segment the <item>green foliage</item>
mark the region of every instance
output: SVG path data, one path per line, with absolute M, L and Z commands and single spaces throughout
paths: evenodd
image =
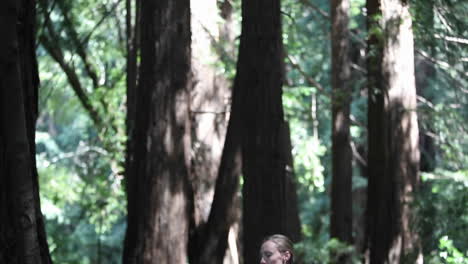
M 37 159 L 40 176 L 42 210 L 46 218 L 47 231 L 53 258 L 56 263 L 119 263 L 125 227 L 125 197 L 122 184 L 125 136 L 125 84 L 124 1 L 57 0 L 39 8 L 38 36 L 51 36 L 45 25 L 45 14 L 49 14 L 53 29 L 60 34 L 54 44 L 63 51 L 64 59 L 75 71 L 92 105 L 103 119 L 104 127 L 97 127 L 74 93 L 63 70 L 40 43 L 37 50 L 41 83 L 37 143 Z M 457 0 L 416 0 L 411 2 L 415 37 L 416 53 L 424 56 L 435 68 L 435 73 L 425 76 L 429 84 L 419 94 L 418 118 L 421 129 L 435 140 L 436 148 L 435 166 L 437 170 L 423 176 L 424 180 L 415 203 L 424 256 L 428 263 L 467 263 L 468 234 L 467 195 L 468 134 L 465 123 L 468 118 L 466 64 L 467 53 L 466 36 L 468 3 Z M 329 0 L 300 1 L 284 0 L 282 4 L 285 52 L 298 66 L 285 59 L 286 71 L 283 101 L 285 116 L 290 125 L 303 236 L 303 241 L 297 244 L 298 261 L 305 263 L 335 263 L 338 256 L 349 255 L 355 264 L 359 257 L 354 247 L 332 239 L 328 236 L 330 203 L 328 193 L 331 170 L 330 152 L 331 146 L 331 66 Z M 353 102 L 351 108 L 353 119 L 351 130 L 354 147 L 366 146 L 367 99 L 365 72 L 352 70 Z M 369 33 L 383 38 L 383 31 L 377 24 L 366 33 L 365 29 L 365 0 L 350 0 L 350 24 L 353 62 L 364 68 L 366 38 Z M 212 46 L 220 59 L 213 65 L 231 81 L 235 74 L 235 56 L 240 32 L 235 31 L 236 41 L 222 40 Z M 87 70 L 86 62 L 77 53 L 78 45 L 73 36 L 73 29 L 87 53 L 87 65 L 98 75 L 96 88 Z M 353 188 L 364 188 L 367 183 L 354 163 Z M 240 1 L 232 1 L 234 9 L 234 22 L 237 31 L 240 23 Z M 68 23 L 64 18 L 64 11 L 70 16 Z M 317 110 L 312 112 L 313 101 Z M 309 82 L 311 77 L 318 85 Z M 356 208 L 361 213 L 365 208 Z
M 125 224 L 126 200 L 122 184 L 122 176 L 124 156 L 125 134 L 125 46 L 122 38 L 124 21 L 122 1 L 97 2 L 93 0 L 80 0 L 78 1 L 41 1 L 38 10 L 38 33 L 40 41 L 37 51 L 41 84 L 39 96 L 39 109 L 40 113 L 37 125 L 37 161 L 40 183 L 41 206 L 46 219 L 46 226 L 52 257 L 55 263 L 120 263 Z M 54 43 L 54 49 L 62 51 L 64 61 L 76 75 L 86 97 L 106 126 L 98 126 L 78 98 L 63 67 L 50 54 L 43 41 L 45 37 Z M 85 51 L 85 57 L 79 54 L 80 47 Z
M 119 180 L 110 178 L 108 165 L 98 164 L 106 159 L 93 152 L 93 148 L 87 146 L 81 141 L 76 150 L 69 152 L 64 152 L 48 134 L 40 131 L 37 141 L 38 146 L 42 146 L 42 151 L 38 151 L 37 160 L 40 178 L 42 211 L 45 217 L 49 244 L 53 258 L 56 263 L 99 263 L 95 260 L 100 256 L 105 263 L 117 263 L 120 258 L 120 254 L 113 254 L 121 251 L 124 226 L 125 204 L 125 197 Z
M 354 264 L 361 263 L 359 256 L 354 247 L 338 240 L 334 238 L 327 241 L 323 241 L 324 243 L 319 246 L 312 242 L 307 240 L 302 241 L 295 246 L 295 250 L 299 253 L 298 255 L 299 263 L 309 263 L 316 264 L 314 263 L 333 264 L 340 263 L 343 259 L 347 259 L 347 263 Z
M 37 162 L 40 178 L 42 212 L 45 217 L 49 244 L 53 258 L 56 263 L 100 263 L 96 260 L 100 257 L 103 263 L 119 263 L 125 221 L 125 198 L 121 184 L 121 178 L 112 174 L 104 151 L 95 146 L 87 145 L 91 142 L 82 137 L 87 135 L 76 128 L 75 130 L 67 130 L 68 134 L 53 137 L 47 132 L 37 132 Z M 80 118 L 74 120 L 79 123 Z M 80 114 L 85 117 L 84 113 Z
M 437 170 L 433 173 L 423 173 L 423 182 L 416 200 L 417 223 L 423 247 L 423 253 L 430 259 L 429 263 L 468 263 L 468 221 L 468 171 L 463 171 L 453 172 L 441 170 Z
M 420 105 L 419 110 L 421 125 L 426 131 L 430 131 L 436 140 L 439 147 L 437 165 L 445 169 L 454 171 L 461 170 L 466 170 L 468 162 L 468 131 L 465 124 L 468 117 L 468 98 L 464 87 L 468 87 L 468 80 L 466 74 L 466 58 L 468 54 L 468 47 L 466 43 L 466 30 L 468 22 L 466 15 L 468 11 L 468 5 L 465 1 L 418 0 L 413 3 L 412 9 L 415 39 L 416 54 L 431 63 L 435 70 L 430 76 L 424 76 L 429 79 L 429 84 L 419 93 L 427 100 Z
M 443 236 L 439 241 L 438 253 L 432 252 L 427 263 L 432 264 L 438 263 L 445 264 L 468 264 L 468 255 L 466 252 L 465 254 L 461 252 L 453 245 L 453 241 L 446 236 Z
M 292 152 L 294 157 L 294 167 L 298 182 L 309 192 L 316 190 L 320 192 L 324 192 L 324 177 L 323 173 L 324 169 L 320 159 L 325 154 L 325 148 L 317 137 L 311 137 L 311 120 L 310 113 L 308 112 L 310 101 L 311 92 L 313 88 L 309 87 L 297 87 L 286 90 L 283 95 L 283 104 L 287 118 L 291 128 L 291 132 L 293 148 Z

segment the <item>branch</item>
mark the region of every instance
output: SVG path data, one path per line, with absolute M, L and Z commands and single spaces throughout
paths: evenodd
M 91 37 L 94 33 L 108 17 L 109 16 L 113 13 L 114 13 L 118 6 L 121 2 L 123 0 L 118 0 L 111 8 L 110 10 L 106 10 L 106 11 L 99 21 L 97 22 L 93 28 L 85 37 L 80 40 L 80 43 L 87 43 Z
M 318 12 L 319 14 L 328 19 L 330 19 L 330 15 L 325 11 L 321 9 L 307 0 L 300 0 L 300 1 L 302 4 L 311 8 Z
M 100 128 L 104 125 L 102 119 L 92 105 L 90 100 L 82 86 L 76 73 L 74 68 L 64 61 L 64 57 L 62 52 L 57 45 L 53 45 L 51 41 L 44 34 L 40 36 L 40 41 L 46 50 L 49 54 L 59 65 L 66 75 L 69 82 L 71 86 L 85 110 L 88 112 L 92 120 L 96 127 Z
M 468 44 L 468 39 L 466 39 L 458 37 L 445 36 L 443 35 L 437 34 L 433 36 L 438 39 L 443 39 L 450 42 L 454 42 L 464 44 Z
M 190 113 L 199 114 L 207 114 L 220 115 L 224 115 L 228 112 L 226 111 L 212 111 L 196 110 L 190 110 Z
M 233 58 L 231 56 L 224 48 L 224 47 L 220 41 L 217 41 L 215 37 L 211 34 L 210 30 L 200 21 L 197 21 L 208 36 L 209 37 L 212 44 L 215 48 L 219 56 L 227 59 L 229 63 L 233 63 L 234 64 L 236 60 Z
M 367 163 L 365 159 L 361 156 L 355 145 L 353 141 L 350 141 L 350 144 L 353 155 L 356 159 L 362 166 L 367 167 Z
M 462 76 L 468 76 L 468 74 L 464 72 L 462 72 L 453 67 L 452 67 L 446 62 L 438 60 L 430 56 L 430 55 L 423 51 L 415 48 L 415 52 L 419 54 L 425 58 L 430 62 L 436 66 L 440 66 L 441 72 L 443 73 L 453 82 L 454 86 L 455 86 L 463 92 L 466 94 L 467 90 L 463 88 L 464 86 L 459 80 L 453 77 L 447 72 L 446 73 L 447 70 L 454 71 L 458 74 Z
M 100 85 L 99 84 L 99 78 L 97 72 L 89 61 L 89 57 L 84 44 L 85 43 L 80 40 L 78 32 L 76 30 L 70 17 L 69 10 L 64 6 L 63 2 L 58 1 L 58 5 L 62 13 L 64 20 L 65 29 L 66 29 L 75 48 L 77 53 L 83 62 L 85 71 L 89 78 L 91 79 L 94 89 L 98 89 Z M 110 123 L 110 128 L 114 131 L 118 131 L 114 124 L 115 119 L 114 116 L 108 113 L 108 104 L 101 95 L 98 101 L 102 109 L 106 113 L 103 117 L 108 117 L 108 123 Z M 121 0 L 113 5 L 112 10 L 107 13 L 113 12 L 117 7 Z M 55 41 L 59 42 L 58 34 L 51 34 L 51 35 Z M 101 24 L 108 16 L 105 16 L 98 22 L 97 26 Z M 99 128 L 105 130 L 108 128 L 100 125 Z M 104 125 L 103 119 L 101 119 L 101 125 Z M 49 31 L 54 29 L 51 27 L 49 27 Z M 90 38 L 91 34 L 88 35 Z
M 63 15 L 65 28 L 71 39 L 75 47 L 77 53 L 83 62 L 86 74 L 91 78 L 93 85 L 94 89 L 97 89 L 99 86 L 98 80 L 98 76 L 96 72 L 93 68 L 88 59 L 87 54 L 84 47 L 82 42 L 80 42 L 78 35 L 72 22 L 68 14 L 68 9 L 63 6 L 63 2 L 59 1 L 59 7 Z
M 315 87 L 320 91 L 322 95 L 326 96 L 328 98 L 332 99 L 332 97 L 330 93 L 325 90 L 323 86 L 310 76 L 296 63 L 293 60 L 289 55 L 285 55 L 290 62 L 293 67 L 294 68 L 299 71 L 301 75 L 305 78 L 308 84 Z M 366 125 L 358 121 L 355 117 L 355 116 L 350 114 L 350 119 L 351 123 L 360 127 L 365 128 L 366 128 Z
M 331 98 L 331 96 L 323 87 L 323 86 L 310 76 L 301 68 L 299 64 L 298 64 L 288 55 L 286 55 L 286 57 L 289 61 L 293 68 L 299 71 L 299 72 L 306 80 L 308 84 L 315 87 L 324 95 L 329 98 Z
M 350 63 L 351 68 L 364 74 L 367 74 L 367 70 L 366 69 L 362 67 L 357 64 L 353 63 Z
M 46 50 L 49 54 L 59 65 L 62 69 L 66 75 L 69 82 L 71 86 L 85 110 L 88 112 L 93 122 L 97 128 L 101 128 L 103 125 L 102 119 L 96 109 L 92 105 L 90 100 L 83 88 L 78 76 L 75 71 L 74 68 L 67 63 L 65 61 L 62 50 L 60 49 L 60 45 L 53 45 L 54 42 L 59 39 L 51 23 L 49 16 L 45 16 L 45 22 L 44 22 L 47 29 L 53 40 L 48 39 L 44 33 L 39 37 L 40 42 L 41 42 Z
M 438 60 L 432 57 L 428 54 L 425 52 L 421 50 L 415 49 L 416 53 L 420 54 L 422 56 L 427 59 L 434 64 L 441 66 L 441 67 L 446 69 L 450 68 L 450 65 L 446 62 Z
M 417 100 L 422 103 L 426 105 L 430 108 L 434 110 L 435 108 L 435 107 L 432 102 L 429 101 L 424 98 L 424 97 L 417 95 Z

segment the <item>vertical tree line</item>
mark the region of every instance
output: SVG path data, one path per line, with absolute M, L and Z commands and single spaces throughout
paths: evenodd
M 125 188 L 127 196 L 127 228 L 124 242 L 123 263 L 223 263 L 228 245 L 228 235 L 239 211 L 243 213 L 240 225 L 243 264 L 259 263 L 258 252 L 263 239 L 270 234 L 282 233 L 299 242 L 301 235 L 289 125 L 284 116 L 282 94 L 285 77 L 281 0 L 242 0 L 241 5 L 242 19 L 237 63 L 230 104 L 216 103 L 229 118 L 227 125 L 220 121 L 215 140 L 200 139 L 198 123 L 203 119 L 195 114 L 203 112 L 204 100 L 219 100 L 227 91 L 192 64 L 199 63 L 193 54 L 193 38 L 190 0 L 125 0 L 126 43 L 127 133 L 125 164 Z M 419 182 L 420 162 L 412 22 L 408 0 L 367 0 L 366 72 L 367 76 L 367 191 L 365 249 L 367 263 L 422 263 L 421 244 L 415 228 L 413 205 Z M 35 0 L 7 1 L 0 3 L 0 35 L 4 40 L 0 42 L 0 263 L 51 263 L 39 198 L 38 174 L 36 166 L 35 125 L 38 114 L 38 69 L 36 59 L 36 27 Z M 348 244 L 353 244 L 352 186 L 353 156 L 350 128 L 352 95 L 349 22 L 350 0 L 331 0 L 331 128 L 330 236 Z M 80 38 L 73 29 L 70 8 L 64 1 L 58 1 L 57 6 L 63 17 L 67 37 L 83 64 L 76 68 L 62 49 L 54 47 L 54 42 L 63 38 L 48 14 L 43 20 L 43 30 L 40 37 L 44 48 L 61 67 L 94 124 L 104 131 L 112 118 L 103 118 L 108 113 L 105 102 L 91 103 L 90 90 L 99 90 L 99 79 Z M 197 195 L 209 195 L 211 190 L 215 193 L 209 210 L 197 208 Z M 210 144 L 224 138 L 224 147 L 218 157 Z M 81 70 L 90 82 L 79 82 L 77 73 Z M 207 79 L 212 86 L 201 88 L 196 86 Z M 243 204 L 235 204 L 241 186 Z M 338 263 L 350 263 L 348 256 L 340 256 Z M 37 3 L 44 9 L 50 8 L 46 0 Z M 117 149 L 108 144 L 108 151 Z M 111 123 L 108 128 L 118 131 Z M 202 217 L 200 211 L 210 212 Z
M 370 263 L 400 263 L 403 259 L 411 257 L 411 263 L 415 262 L 420 250 L 416 234 L 413 228 L 411 206 L 418 183 L 419 160 L 418 139 L 418 128 L 416 110 L 416 93 L 414 71 L 413 38 L 411 18 L 407 1 L 397 0 L 368 0 L 366 6 L 368 11 L 367 22 L 369 34 L 367 67 L 368 77 L 368 176 L 367 234 Z
M 0 34 L 2 38 L 0 45 L 0 263 L 16 263 L 37 264 L 52 263 L 47 243 L 43 218 L 40 207 L 38 178 L 35 155 L 35 124 L 38 113 L 38 89 L 39 81 L 35 50 L 35 1 L 23 0 L 25 1 L 2 1 L 0 5 Z
M 131 135 L 132 149 L 130 166 L 126 171 L 126 179 L 128 202 L 128 226 L 125 238 L 123 263 L 152 263 L 156 260 L 162 263 L 187 263 L 186 257 L 189 225 L 188 217 L 189 211 L 189 177 L 190 167 L 187 148 L 190 143 L 188 92 L 190 73 L 190 45 L 191 41 L 190 24 L 190 2 L 186 0 L 168 1 L 141 1 L 141 62 L 138 85 L 135 95 L 135 114 L 134 127 Z
M 245 182 L 243 199 L 244 217 L 244 258 L 254 262 L 258 260 L 258 248 L 264 236 L 275 233 L 285 233 L 297 239 L 300 232 L 292 169 L 292 159 L 290 154 L 289 131 L 283 117 L 281 98 L 281 89 L 283 78 L 283 50 L 281 34 L 280 5 L 279 0 L 272 6 L 265 1 L 259 4 L 243 3 L 243 22 L 237 74 L 233 90 L 231 113 L 212 206 L 207 223 L 201 229 L 190 231 L 188 243 L 190 261 L 196 263 L 219 263 L 223 259 L 227 243 L 227 236 L 233 215 L 233 203 L 242 167 Z M 188 179 L 188 175 L 177 177 L 174 171 L 167 171 L 172 183 L 165 185 L 159 174 L 165 172 L 149 169 L 153 166 L 162 166 L 169 161 L 164 157 L 168 151 L 149 153 L 147 145 L 158 141 L 158 148 L 168 143 L 160 140 L 168 136 L 163 133 L 150 132 L 158 124 L 170 127 L 178 123 L 163 123 L 171 119 L 164 116 L 157 117 L 158 113 L 168 111 L 167 107 L 171 107 L 171 96 L 164 96 L 163 91 L 174 89 L 181 83 L 180 75 L 188 76 L 188 72 L 179 71 L 182 60 L 175 55 L 182 56 L 184 50 L 172 53 L 170 48 L 176 47 L 169 41 L 180 37 L 180 31 L 162 31 L 153 29 L 191 27 L 187 20 L 179 20 L 181 13 L 171 13 L 171 6 L 160 5 L 148 6 L 142 4 L 141 31 L 141 54 L 142 58 L 138 80 L 138 89 L 135 94 L 136 101 L 134 131 L 130 139 L 132 148 L 127 156 L 131 158 L 127 172 L 128 212 L 128 227 L 125 245 L 124 261 L 134 261 L 148 250 L 148 255 L 169 260 L 169 254 L 162 252 L 149 253 L 157 246 L 164 247 L 163 240 L 191 227 L 188 215 L 175 218 L 170 223 L 178 226 L 176 230 L 166 227 L 163 232 L 149 232 L 143 228 L 153 225 L 153 218 L 166 219 L 162 202 L 158 208 L 151 209 L 150 200 L 154 203 L 160 200 L 156 195 L 149 199 L 151 188 L 147 178 L 156 177 L 154 186 L 160 195 Z M 149 16 L 151 8 L 159 10 L 152 12 L 168 12 L 173 20 L 165 22 L 164 27 L 150 20 L 158 16 Z M 181 139 L 187 134 L 173 134 L 170 143 L 185 149 L 190 143 Z M 185 186 L 185 207 L 189 214 L 194 207 L 188 197 L 191 193 L 189 186 Z M 155 83 L 168 83 L 167 87 L 154 85 L 154 96 L 147 85 Z M 179 246 L 187 244 L 187 237 L 178 237 Z M 160 243 L 146 244 L 144 235 Z M 164 65 L 174 65 L 165 71 L 161 70 Z M 257 230 L 249 228 L 261 225 L 265 226 Z M 152 43 L 156 43 L 160 50 L 154 50 Z M 174 255 L 170 263 L 179 261 Z M 172 208 L 177 205 L 167 200 Z M 180 257 L 186 251 L 180 248 Z M 162 101 L 154 101 L 149 98 L 158 98 Z M 160 81 L 165 74 L 166 82 Z M 189 171 L 190 164 L 186 164 L 186 170 Z M 150 137 L 150 142 L 141 141 Z M 160 71 L 149 71 L 155 68 Z M 147 213 L 148 209 L 154 213 Z
M 350 65 L 348 37 L 348 24 L 349 0 L 331 0 L 332 40 L 332 87 L 333 91 L 332 104 L 332 168 L 331 201 L 330 236 L 350 244 L 352 243 L 352 198 L 351 194 L 352 188 L 352 158 L 350 132 L 350 109 L 352 89 L 350 74 Z
M 243 195 L 243 250 L 244 264 L 259 262 L 258 253 L 262 240 L 268 235 L 279 233 L 285 234 L 295 240 L 299 238 L 299 224 L 295 191 L 290 191 L 292 184 L 292 165 L 289 158 L 291 149 L 287 149 L 289 139 L 288 126 L 285 122 L 282 105 L 282 88 L 284 77 L 282 28 L 281 23 L 281 0 L 244 0 L 242 4 L 242 25 L 236 76 L 234 83 L 233 114 L 238 110 L 242 129 L 240 131 L 242 155 L 242 171 L 244 182 L 242 191 Z

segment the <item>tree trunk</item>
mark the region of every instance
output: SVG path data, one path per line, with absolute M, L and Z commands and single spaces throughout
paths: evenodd
M 126 101 L 127 108 L 126 129 L 127 135 L 131 135 L 134 127 L 135 115 L 135 96 L 137 87 L 138 73 L 138 66 L 137 59 L 139 52 L 139 32 L 140 4 L 140 0 L 126 0 L 126 52 L 127 50 L 126 59 L 126 88 L 127 103 Z M 131 142 L 129 136 L 129 140 L 127 143 L 127 148 L 131 150 Z M 132 151 L 128 152 L 132 154 Z M 131 158 L 127 158 L 128 161 Z
M 367 0 L 369 38 L 368 43 L 368 72 L 369 106 L 368 110 L 369 170 L 367 218 L 367 231 L 368 247 L 370 251 L 369 259 L 370 263 L 399 263 L 404 259 L 409 263 L 415 263 L 419 247 L 417 240 L 417 234 L 411 228 L 411 212 L 410 207 L 413 200 L 413 192 L 417 186 L 419 162 L 418 137 L 418 129 L 416 111 L 416 94 L 413 58 L 413 37 L 408 2 L 401 0 Z
M 27 0 L 15 1 L 3 1 L 0 5 L 0 34 L 2 38 L 0 45 L 0 204 L 0 263 L 22 263 L 31 264 L 52 263 L 46 239 L 44 224 L 40 207 L 38 179 L 35 156 L 35 124 L 37 116 L 38 92 L 39 79 L 35 51 L 35 2 Z
M 187 200 L 189 193 L 189 156 L 190 136 L 188 94 L 189 94 L 190 54 L 191 33 L 190 28 L 190 2 L 186 0 L 167 0 L 163 1 L 141 1 L 141 62 L 135 110 L 137 114 L 132 135 L 133 149 L 133 161 L 127 171 L 128 218 L 123 263 L 187 263 L 188 222 L 189 204 Z
M 229 229 L 233 221 L 235 196 L 239 182 L 239 178 L 241 171 L 241 147 L 240 143 L 241 125 L 239 117 L 240 102 L 237 98 L 237 92 L 234 90 L 231 114 L 229 122 L 221 161 L 212 205 L 207 223 L 204 228 L 200 230 L 199 237 L 196 239 L 191 252 L 191 263 L 201 263 L 205 264 L 212 263 L 222 263 L 227 246 Z
M 332 146 L 332 168 L 331 201 L 330 236 L 344 242 L 352 244 L 352 155 L 350 143 L 350 109 L 351 93 L 352 86 L 350 78 L 350 62 L 348 54 L 348 18 L 349 0 L 331 0 L 332 20 L 332 86 L 333 90 L 332 113 L 333 117 Z
M 226 80 L 219 74 L 213 65 L 222 57 L 213 50 L 219 46 L 220 33 L 217 0 L 205 0 L 203 4 L 192 2 L 191 10 L 192 18 L 192 67 L 193 89 L 191 93 L 192 146 L 192 169 L 193 175 L 191 182 L 193 188 L 194 200 L 193 222 L 191 228 L 189 248 L 190 263 L 214 263 L 218 264 L 223 262 L 227 246 L 227 241 L 229 229 L 237 217 L 235 199 L 238 189 L 240 170 L 240 164 L 232 158 L 236 155 L 232 151 L 232 130 L 228 132 L 230 139 L 225 140 L 228 123 L 227 120 L 230 104 L 228 103 L 231 93 Z
M 284 124 L 282 104 L 282 87 L 284 71 L 283 66 L 283 49 L 281 25 L 280 0 L 247 0 L 242 2 L 242 33 L 240 41 L 239 57 L 237 65 L 237 73 L 234 85 L 234 93 L 238 93 L 238 100 L 242 102 L 240 119 L 242 123 L 241 137 L 243 185 L 243 255 L 245 264 L 258 263 L 259 259 L 259 248 L 264 237 L 276 233 L 282 233 L 296 240 L 299 236 L 289 228 L 291 221 L 298 223 L 297 215 L 288 215 L 288 207 L 297 206 L 288 195 L 293 193 L 288 191 L 288 170 L 292 169 L 288 164 L 289 156 L 284 150 Z M 234 101 L 233 115 L 236 107 L 236 101 Z

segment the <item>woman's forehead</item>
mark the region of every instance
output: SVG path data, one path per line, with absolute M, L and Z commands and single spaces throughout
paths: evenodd
M 267 240 L 269 241 L 266 241 L 262 244 L 261 251 L 273 251 L 277 250 L 277 245 L 273 241 Z

